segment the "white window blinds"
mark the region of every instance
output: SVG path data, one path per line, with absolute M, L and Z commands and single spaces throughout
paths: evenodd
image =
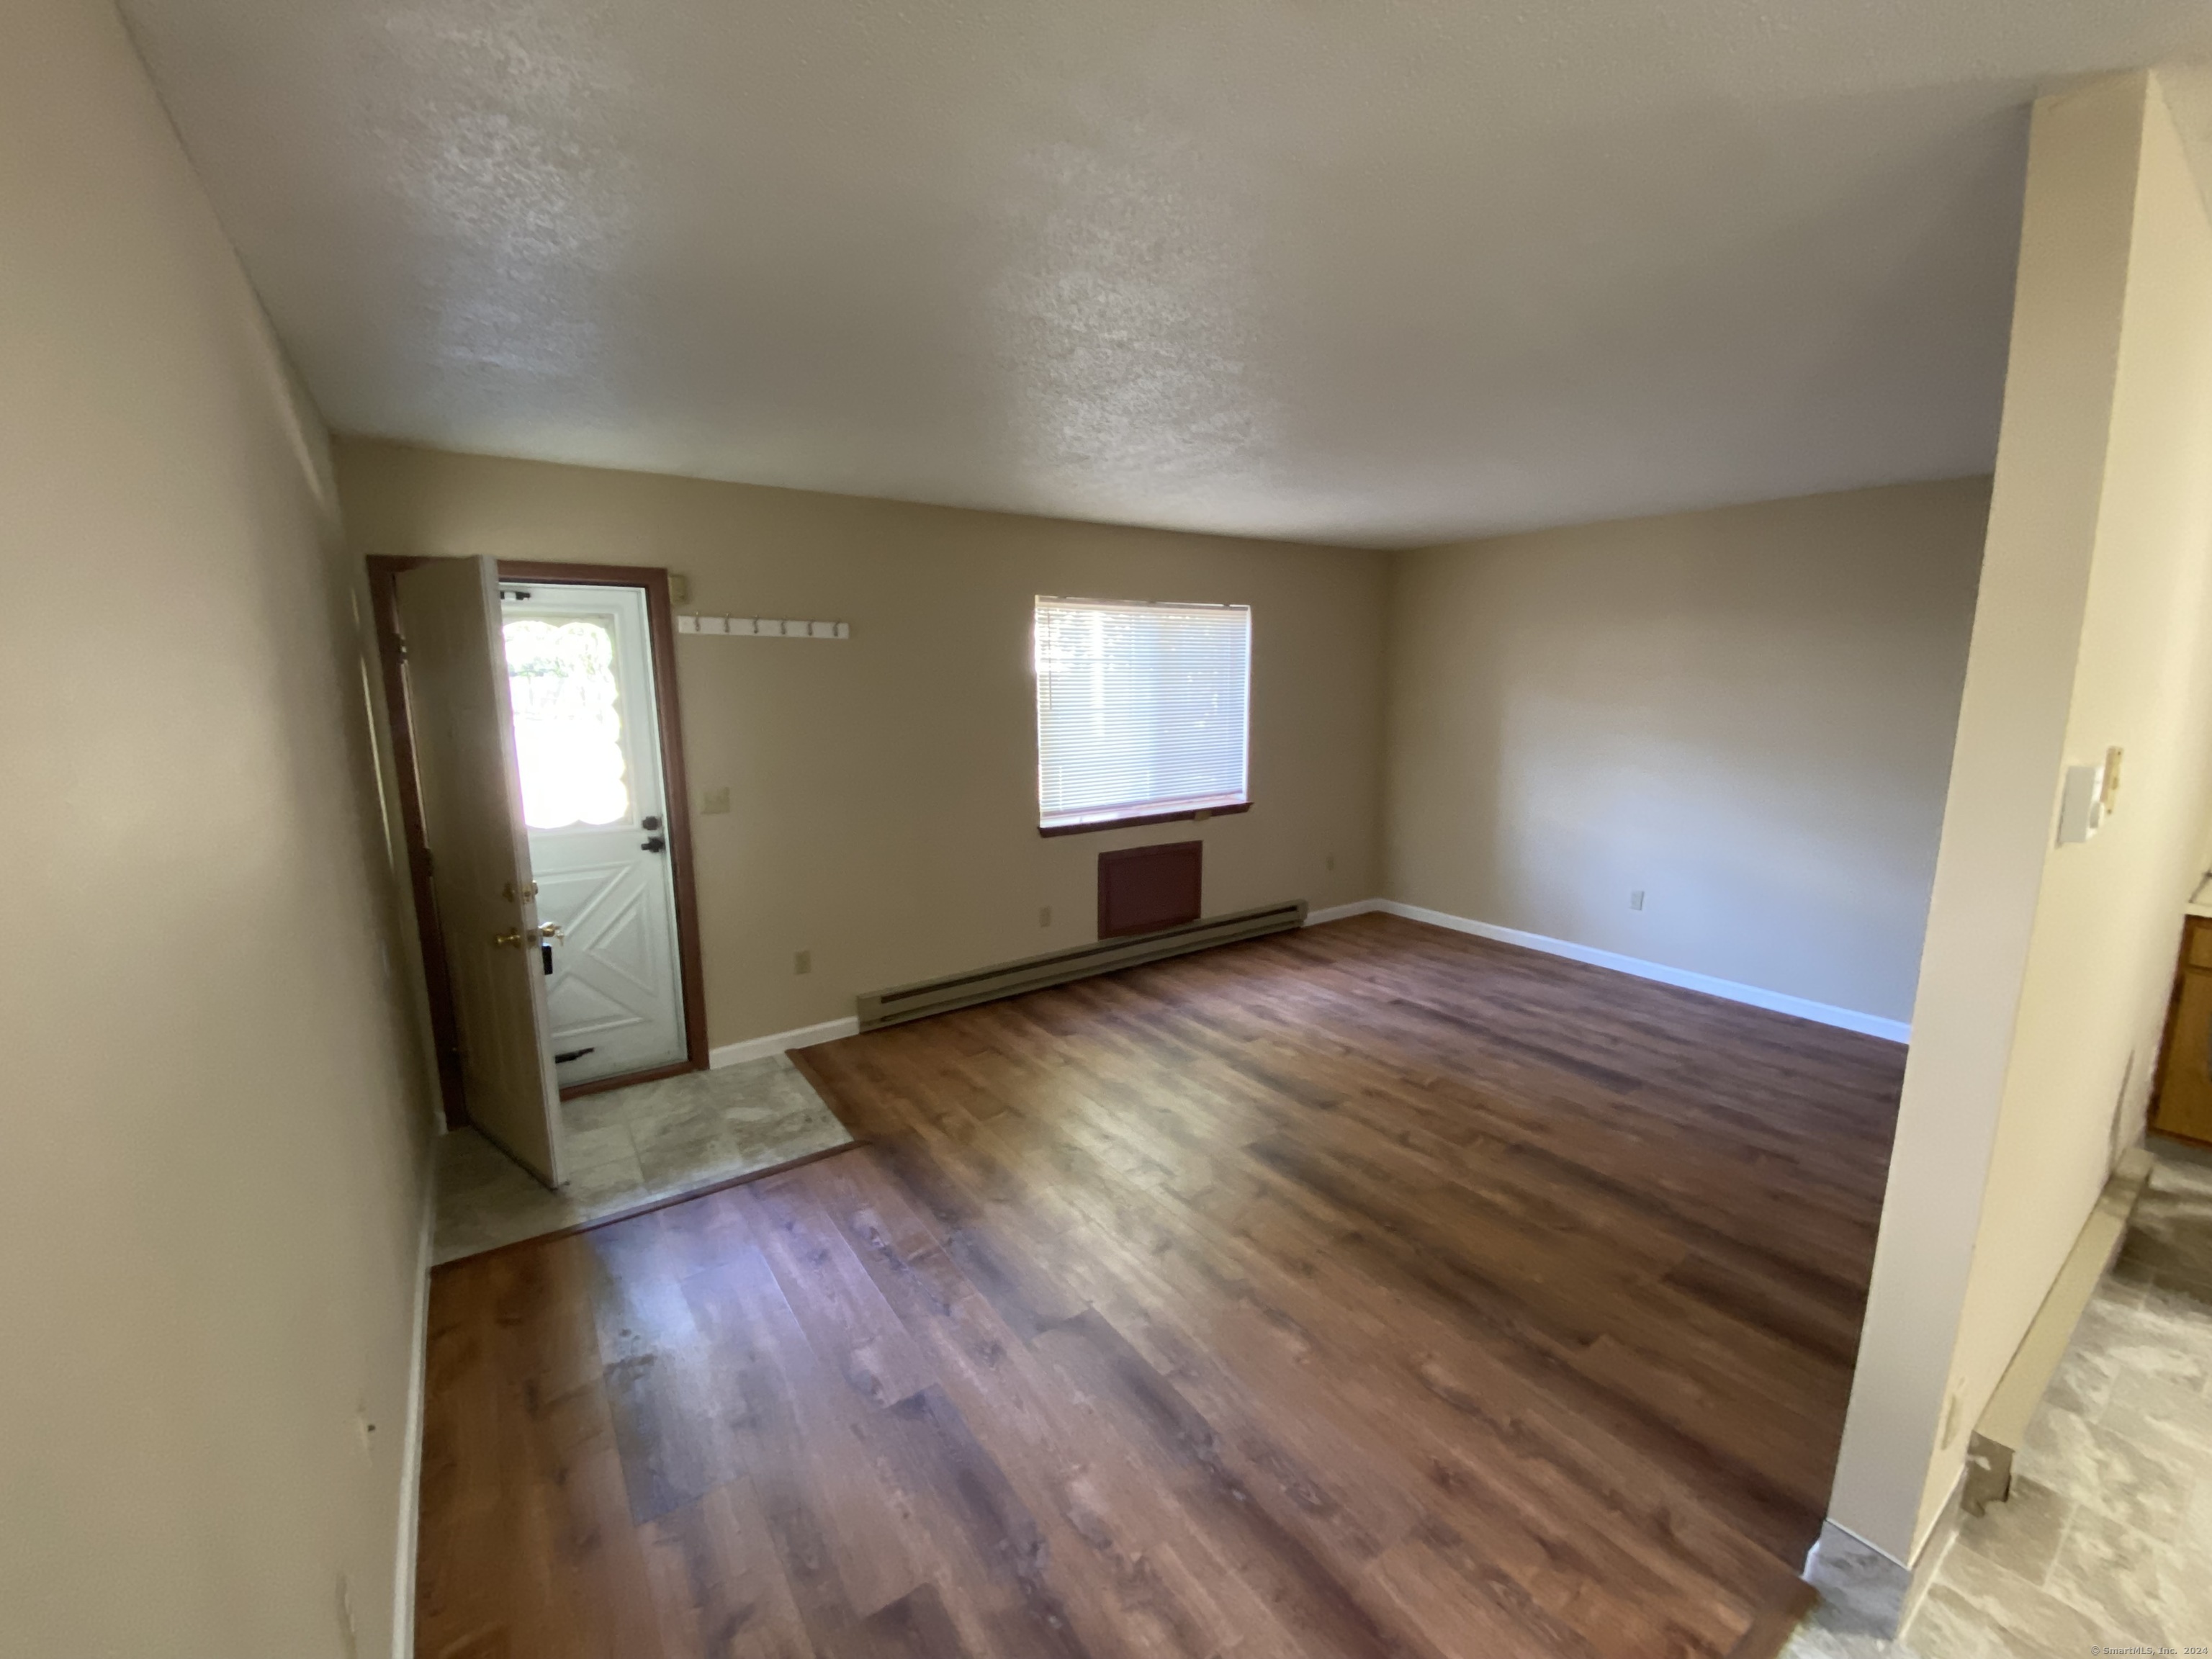
M 1250 610 L 1245 606 L 1107 602 L 1040 597 L 1036 603 L 1035 630 L 1041 828 L 1055 829 L 1143 816 L 1246 804 Z

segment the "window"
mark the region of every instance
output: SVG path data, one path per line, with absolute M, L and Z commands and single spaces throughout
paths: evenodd
M 602 619 L 529 619 L 506 620 L 504 639 L 526 822 L 532 830 L 612 823 L 625 817 L 630 808 L 611 636 Z
M 1048 834 L 1139 819 L 1246 807 L 1250 611 L 1247 606 L 1107 602 L 1040 597 L 1035 605 L 1035 644 L 1038 732 L 1040 829 Z

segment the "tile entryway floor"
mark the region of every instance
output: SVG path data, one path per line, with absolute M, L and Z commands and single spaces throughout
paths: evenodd
M 2056 1659 L 2096 1653 L 2203 1651 L 2212 1637 L 2212 1163 L 2154 1142 L 2159 1164 L 2137 1206 L 2119 1257 L 2086 1310 L 2016 1460 L 2014 1497 L 1963 1522 L 1904 1641 L 1886 1641 L 1843 1630 L 1826 1607 L 1817 1609 L 1784 1650 L 1784 1659 Z
M 559 1194 L 546 1189 L 474 1131 L 465 1129 L 441 1137 L 436 1153 L 437 1213 L 434 1261 L 441 1264 L 522 1240 L 605 1218 L 850 1144 L 852 1138 L 787 1057 L 776 1056 L 576 1098 L 562 1103 L 570 1182 Z

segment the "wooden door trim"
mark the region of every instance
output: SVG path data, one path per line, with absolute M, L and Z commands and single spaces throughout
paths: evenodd
M 561 1088 L 562 1099 L 705 1069 L 709 1066 L 689 791 L 684 767 L 676 676 L 674 613 L 666 568 L 501 560 L 497 566 L 501 580 L 641 588 L 646 595 L 672 871 L 686 1048 L 684 1061 Z M 398 628 L 394 580 L 399 573 L 428 562 L 423 556 L 369 555 L 366 559 L 386 709 L 391 722 L 403 828 L 445 1119 L 449 1127 L 463 1127 L 470 1122 L 462 1082 L 449 965 L 432 886 L 408 696 Z
M 396 577 L 422 562 L 420 558 L 371 555 L 366 560 L 373 622 L 395 769 L 410 888 L 417 929 L 442 1113 L 448 1129 L 469 1126 L 449 963 L 432 881 L 410 702 L 398 620 Z
M 2155 1122 L 2166 1084 L 2186 979 L 2191 932 L 2198 919 L 2185 916 L 2176 952 L 2176 962 L 2165 1019 L 2162 1025 L 2151 1085 L 2145 1105 L 2144 1127 L 2147 1132 L 2156 1132 Z
M 664 787 L 668 851 L 672 862 L 686 1042 L 686 1061 L 672 1066 L 658 1066 L 561 1089 L 562 1098 L 707 1068 L 710 1064 L 702 978 L 702 953 L 697 910 L 690 793 L 684 763 L 676 666 L 676 632 L 668 571 L 664 568 L 501 560 L 497 567 L 502 581 L 640 588 L 647 599 Z
M 2202 977 L 2212 975 L 2212 969 L 2192 968 L 2192 948 L 2197 935 L 2212 927 L 2212 918 L 2185 915 L 2177 948 L 2176 964 L 2165 1023 L 2162 1027 L 2154 1071 L 2145 1109 L 2144 1127 L 2147 1133 L 2159 1135 L 2194 1146 L 2212 1146 L 2212 1142 L 2161 1125 L 2159 1120 L 2179 1032 L 2179 1022 L 2191 973 Z

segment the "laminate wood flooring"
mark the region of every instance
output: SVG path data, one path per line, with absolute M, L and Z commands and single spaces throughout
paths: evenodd
M 1898 1046 L 1386 916 L 1363 916 L 806 1049 L 796 1059 L 865 1145 L 817 1164 L 581 1235 L 532 1243 L 439 1269 L 433 1284 L 418 1607 L 422 1659 L 1592 1659 L 1771 1652 L 1826 1503 L 1859 1324 L 1904 1055 Z

